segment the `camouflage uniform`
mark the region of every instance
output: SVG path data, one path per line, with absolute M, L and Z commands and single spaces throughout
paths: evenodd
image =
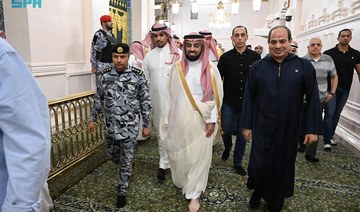
M 103 30 L 102 29 L 97 31 L 94 35 L 91 48 L 91 56 L 90 60 L 91 64 L 91 67 L 96 67 L 96 84 L 98 84 L 100 77 L 103 74 L 103 70 L 109 66 L 112 65 L 112 61 L 106 62 L 101 62 L 99 59 L 99 53 L 108 45 L 108 41 L 106 37 L 102 31 L 101 33 L 101 30 L 105 32 L 109 37 L 112 37 L 112 42 L 116 43 L 116 39 L 110 31 L 107 33 Z M 110 51 L 109 54 L 111 54 Z
M 147 84 L 142 74 L 141 70 L 129 67 L 121 73 L 117 73 L 114 66 L 104 69 L 104 73 L 100 78 L 96 93 L 94 97 L 93 108 L 91 114 L 90 121 L 95 121 L 99 113 L 104 110 L 104 126 L 105 140 L 107 147 L 107 154 L 113 162 L 119 165 L 118 195 L 125 195 L 127 191 L 129 181 L 131 174 L 134 149 L 134 144 L 138 135 L 140 114 L 142 115 L 143 121 L 143 127 L 150 127 L 151 100 Z

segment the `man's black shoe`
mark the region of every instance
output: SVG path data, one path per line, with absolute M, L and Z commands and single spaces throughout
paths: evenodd
M 248 173 L 240 166 L 234 166 L 235 169 L 238 174 L 242 176 L 244 176 Z
M 228 159 L 230 155 L 230 151 L 224 150 L 224 152 L 223 152 L 221 157 L 223 161 L 224 160 L 227 160 Z
M 251 196 L 249 204 L 250 208 L 255 209 L 259 208 L 261 199 L 261 196 L 254 191 Z
M 121 208 L 125 206 L 126 204 L 126 196 L 122 195 L 118 195 L 117 197 L 117 201 L 116 206 L 117 208 Z
M 315 163 L 320 161 L 318 160 L 320 159 L 313 157 L 311 157 L 306 155 L 305 158 L 307 161 Z
M 163 182 L 166 178 L 165 170 L 160 168 L 159 169 L 157 175 L 157 177 L 159 181 L 159 182 Z

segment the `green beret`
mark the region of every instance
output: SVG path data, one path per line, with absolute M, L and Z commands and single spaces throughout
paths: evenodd
M 128 45 L 124 43 L 119 43 L 114 46 L 113 47 L 111 53 L 126 54 L 130 53 L 129 52 L 129 48 L 130 49 Z

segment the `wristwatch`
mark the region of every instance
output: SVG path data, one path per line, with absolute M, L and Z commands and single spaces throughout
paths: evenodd
M 330 92 L 329 94 L 333 96 L 335 96 L 335 93 Z

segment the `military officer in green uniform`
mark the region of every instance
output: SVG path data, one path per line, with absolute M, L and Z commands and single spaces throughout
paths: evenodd
M 125 207 L 126 201 L 126 194 L 132 170 L 132 163 L 134 151 L 134 146 L 138 133 L 140 116 L 142 116 L 143 122 L 143 129 L 141 133 L 145 136 L 149 136 L 151 132 L 150 126 L 151 102 L 148 86 L 141 70 L 128 65 L 129 55 L 129 45 L 121 43 L 114 46 L 111 52 L 113 64 L 104 70 L 104 74 L 100 78 L 93 101 L 93 106 L 88 126 L 90 132 L 94 132 L 94 122 L 97 118 L 100 112 L 104 111 L 104 126 L 105 140 L 107 147 L 107 153 L 112 161 L 119 165 L 119 175 L 117 197 L 117 208 Z

